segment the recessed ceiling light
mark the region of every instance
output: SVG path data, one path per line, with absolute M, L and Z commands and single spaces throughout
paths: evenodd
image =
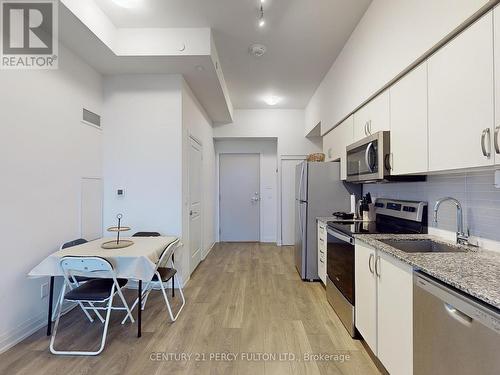
M 277 105 L 280 101 L 281 103 L 282 98 L 279 97 L 274 95 L 270 95 L 265 97 L 264 98 L 264 102 L 269 105 L 272 106 Z
M 112 0 L 115 4 L 124 8 L 134 8 L 134 7 L 138 6 L 141 1 L 142 0 Z

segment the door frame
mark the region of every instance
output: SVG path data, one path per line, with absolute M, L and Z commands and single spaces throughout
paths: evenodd
M 191 254 L 190 239 L 191 231 L 190 224 L 191 220 L 189 214 L 191 202 L 191 183 L 190 178 L 191 156 L 190 148 L 192 147 L 192 142 L 199 146 L 201 155 L 201 169 L 203 169 L 203 145 L 201 141 L 192 134 L 188 133 L 187 139 L 189 148 L 187 155 L 188 164 L 187 173 L 187 185 L 188 203 L 186 208 L 186 212 L 188 223 L 187 228 L 188 256 L 188 270 L 190 276 L 194 270 L 191 270 Z M 202 262 L 205 259 L 204 248 L 204 218 L 205 220 L 203 195 L 201 192 L 200 197 L 200 205 L 201 209 L 200 218 L 201 223 L 200 234 L 200 256 Z M 202 192 L 203 180 L 202 175 L 200 178 L 200 189 Z
M 217 152 L 216 155 L 216 209 L 217 213 L 216 218 L 216 224 L 217 228 L 216 233 L 216 241 L 221 243 L 221 229 L 220 220 L 221 216 L 220 197 L 220 155 L 259 155 L 259 194 L 260 198 L 259 205 L 259 241 L 260 243 L 262 234 L 261 225 L 262 222 L 261 217 L 263 211 L 262 206 L 262 164 L 263 162 L 262 153 L 258 152 L 238 152 Z
M 298 155 L 281 155 L 279 158 L 279 164 L 278 162 L 279 167 L 278 180 L 279 178 L 278 185 L 278 190 L 277 194 L 278 198 L 278 221 L 277 225 L 278 229 L 277 238 L 277 245 L 282 247 L 283 239 L 283 219 L 282 221 L 283 213 L 282 190 L 282 176 L 283 170 L 282 165 L 284 160 L 291 160 L 304 161 L 307 159 L 307 155 L 296 154 Z

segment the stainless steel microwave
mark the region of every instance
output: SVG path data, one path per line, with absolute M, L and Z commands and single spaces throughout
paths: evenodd
M 373 182 L 386 180 L 390 174 L 390 131 L 380 131 L 346 147 L 347 155 L 347 181 L 354 182 Z

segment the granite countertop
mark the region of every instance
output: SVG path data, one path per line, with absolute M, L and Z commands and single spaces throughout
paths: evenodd
M 500 309 L 500 253 L 472 247 L 458 245 L 431 235 L 423 234 L 406 235 L 382 234 L 355 234 L 355 238 L 379 250 L 389 254 L 421 271 L 486 303 Z M 403 240 L 416 238 L 423 239 L 428 239 L 465 249 L 467 252 L 433 253 L 406 253 L 378 240 L 389 239 Z

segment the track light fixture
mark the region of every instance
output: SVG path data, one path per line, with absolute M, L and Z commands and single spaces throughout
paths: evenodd
M 263 7 L 261 4 L 258 20 L 258 24 L 261 28 L 265 26 L 264 11 Z

